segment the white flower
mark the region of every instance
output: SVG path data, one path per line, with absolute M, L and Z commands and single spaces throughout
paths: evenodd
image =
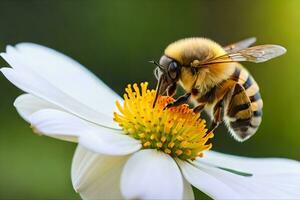
M 167 150 L 161 151 L 145 147 L 149 147 L 147 143 L 125 134 L 113 120 L 113 114 L 116 99 L 122 102 L 121 98 L 85 68 L 75 61 L 51 49 L 34 44 L 22 43 L 14 47 L 8 46 L 5 53 L 0 54 L 12 68 L 1 68 L 2 72 L 7 79 L 26 93 L 18 97 L 14 104 L 21 116 L 30 123 L 35 131 L 48 136 L 79 143 L 74 156 L 71 175 L 74 188 L 85 199 L 194 199 L 191 184 L 214 199 L 291 199 L 300 198 L 300 162 L 286 159 L 272 158 L 255 159 L 228 155 L 210 151 L 205 152 L 204 156 L 192 160 L 175 157 L 168 154 Z M 178 155 L 182 154 L 179 150 Z

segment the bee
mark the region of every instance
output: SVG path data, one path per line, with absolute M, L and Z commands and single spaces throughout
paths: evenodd
M 209 39 L 203 38 L 185 38 L 170 44 L 164 51 L 164 55 L 160 58 L 159 63 L 152 61 L 157 67 L 154 71 L 157 81 L 157 91 L 153 106 L 155 106 L 158 96 L 163 95 L 173 96 L 176 92 L 177 85 L 180 85 L 184 89 L 185 94 L 176 99 L 173 103 L 166 105 L 165 109 L 189 102 L 194 104 L 194 112 L 201 112 L 205 110 L 211 118 L 211 125 L 208 132 L 213 131 L 218 127 L 221 122 L 224 122 L 232 136 L 238 141 L 244 141 L 253 135 L 257 131 L 262 119 L 262 114 L 263 102 L 260 94 L 258 85 L 251 75 L 239 62 L 246 61 L 256 63 L 261 63 L 281 55 L 287 51 L 284 47 L 277 45 L 262 45 L 249 47 L 256 42 L 256 38 L 249 38 L 224 47 Z

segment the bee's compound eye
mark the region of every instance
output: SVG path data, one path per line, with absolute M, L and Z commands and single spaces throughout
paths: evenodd
M 170 77 L 170 78 L 174 79 L 178 78 L 177 77 L 179 66 L 177 62 L 174 61 L 170 63 L 168 69 L 168 73 Z

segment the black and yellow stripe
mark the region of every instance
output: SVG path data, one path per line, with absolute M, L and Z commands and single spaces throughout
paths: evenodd
M 261 122 L 262 118 L 262 111 L 263 103 L 259 92 L 259 88 L 257 84 L 251 75 L 247 71 L 247 70 L 237 65 L 231 79 L 237 82 L 231 96 L 228 100 L 229 101 L 225 121 L 230 128 L 233 134 L 237 139 L 241 140 L 245 140 L 256 132 Z

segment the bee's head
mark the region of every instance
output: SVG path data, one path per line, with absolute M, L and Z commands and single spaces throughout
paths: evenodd
M 180 75 L 181 67 L 180 63 L 175 60 L 164 55 L 160 58 L 160 59 L 159 63 L 155 62 L 156 61 L 151 61 L 151 63 L 153 63 L 157 66 L 154 71 L 154 74 L 158 81 L 156 90 L 157 90 L 155 101 L 154 100 L 153 106 L 155 106 L 156 101 L 158 97 L 158 95 L 164 95 L 166 92 L 168 88 L 177 83 L 178 80 Z

